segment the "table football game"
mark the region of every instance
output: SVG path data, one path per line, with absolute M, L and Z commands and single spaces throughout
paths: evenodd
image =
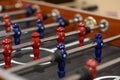
M 101 16 L 101 15 L 79 10 L 53 4 L 40 1 L 24 0 L 1 0 L 0 3 L 0 42 L 0 80 L 120 80 L 120 24 L 120 19 L 113 18 L 106 16 Z

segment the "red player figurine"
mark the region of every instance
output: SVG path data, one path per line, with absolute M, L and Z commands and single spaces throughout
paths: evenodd
M 43 18 L 42 11 L 40 9 L 36 11 L 36 14 L 37 18 L 43 20 Z
M 94 59 L 89 59 L 88 61 L 87 59 L 86 66 L 89 70 L 91 74 L 91 80 L 93 80 L 94 76 L 95 78 L 96 72 L 97 74 L 96 67 L 98 66 L 98 62 Z
M 9 19 L 5 19 L 7 20 L 4 20 L 4 24 L 6 32 L 11 32 L 11 21 Z
M 85 24 L 82 22 L 81 21 L 78 25 L 78 29 L 80 32 L 78 40 L 79 40 L 79 46 L 78 44 L 79 47 L 84 45 L 84 39 L 86 32 Z
M 40 52 L 39 48 L 41 44 L 40 37 L 39 39 L 40 34 L 38 32 L 34 32 L 32 35 L 32 39 L 33 45 L 32 44 L 34 56 L 34 58 L 32 59 L 36 60 L 40 58 L 40 54 L 39 56 Z
M 4 54 L 3 52 L 4 56 L 5 65 L 4 68 L 6 69 L 11 67 L 12 66 L 11 61 L 11 55 L 13 50 L 11 44 L 11 40 L 8 38 L 7 38 L 3 40 L 2 43 L 2 47 L 4 51 Z
M 10 32 L 11 30 L 11 25 L 12 23 L 10 19 L 9 15 L 4 15 L 6 16 L 3 16 L 4 23 L 6 32 Z
M 65 30 L 63 27 L 58 27 L 57 29 L 57 33 L 56 34 L 58 37 L 57 41 L 59 45 L 59 43 L 64 43 L 65 37 L 64 29 Z

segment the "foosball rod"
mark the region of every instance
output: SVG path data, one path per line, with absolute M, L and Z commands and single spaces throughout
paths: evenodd
M 33 43 L 31 42 L 25 42 L 27 43 L 23 43 L 18 45 L 13 46 L 13 50 L 19 49 L 25 47 L 31 46 Z M 42 41 L 40 42 L 44 42 L 54 40 L 58 38 L 58 36 L 56 35 L 48 37 L 40 40 Z M 73 35 L 81 32 L 79 31 L 74 31 L 66 33 L 65 34 L 66 37 L 72 35 Z M 0 49 L 0 53 L 1 53 L 5 50 L 2 49 Z
M 67 51 L 67 54 L 70 55 L 75 52 L 83 50 L 90 48 L 91 48 L 97 45 L 96 43 L 89 43 L 91 44 L 87 44 L 87 45 L 76 48 L 72 49 Z M 116 35 L 118 36 L 111 37 L 103 40 L 103 43 L 107 43 L 120 38 L 120 35 Z
M 120 62 L 120 57 L 119 57 L 115 59 L 114 59 L 99 65 L 98 67 L 97 65 L 97 69 L 95 70 L 100 71 L 108 67 Z M 78 73 L 75 74 L 70 76 L 63 79 L 61 80 L 81 80 L 82 78 L 81 74 L 82 74 L 84 73 L 76 74 Z
M 33 61 L 27 63 L 23 65 L 19 65 L 15 67 L 8 69 L 9 72 L 16 72 L 21 70 L 24 69 L 37 65 L 42 63 L 49 62 L 55 62 L 56 60 L 56 54 L 52 54 L 52 55 L 46 57 Z M 92 43 L 90 44 L 76 48 L 69 50 L 66 51 L 68 56 L 74 54 L 76 52 L 90 48 L 91 48 L 97 45 L 96 43 Z M 116 35 L 118 36 L 111 37 L 103 40 L 104 43 L 106 43 L 120 38 L 120 35 Z
M 31 16 L 33 17 L 28 17 L 20 19 L 14 20 L 11 21 L 12 24 L 24 22 L 29 21 L 37 20 L 39 18 L 36 16 Z M 60 14 L 57 12 L 56 13 L 54 9 L 52 12 L 47 14 L 43 14 L 39 12 L 38 15 L 41 14 L 43 15 L 43 20 L 47 19 L 47 18 L 51 17 L 55 18 L 54 17 Z M 2 26 L 6 23 L 2 22 L 1 21 L 0 26 Z M 37 14 L 36 13 L 36 15 L 37 15 Z M 53 14 L 54 14 L 54 15 L 53 16 Z
M 0 80 L 27 80 L 27 79 L 20 77 L 14 74 L 8 72 L 2 69 L 0 69 Z M 6 78 L 6 76 L 7 76 L 7 77 Z
M 24 43 L 17 45 L 13 46 L 13 50 L 19 49 L 25 47 L 27 47 L 33 45 L 33 43 L 31 42 L 26 42 L 28 43 Z M 59 37 L 56 35 L 48 37 L 40 40 L 42 41 L 40 42 L 52 41 L 50 40 L 55 40 Z M 78 30 L 74 31 L 73 31 L 66 33 L 65 34 L 66 37 L 69 36 L 80 33 L 80 31 Z M 1 53 L 5 50 L 2 49 L 0 49 L 0 53 Z M 91 29 L 89 30 L 92 30 L 100 27 L 95 27 Z
M 10 16 L 15 15 L 23 14 L 26 13 L 26 10 L 23 9 L 23 10 L 14 11 L 10 12 L 1 13 L 0 16 L 1 17 L 5 15 L 6 14 Z M 37 11 L 35 10 L 39 9 L 39 7 L 34 5 L 32 7 L 32 11 Z
M 17 8 L 18 9 L 22 7 L 22 5 L 21 1 L 18 1 L 15 5 L 11 5 L 7 6 L 0 5 L 0 12 L 5 11 L 3 10 L 8 10 L 13 8 Z
M 39 28 L 36 27 L 32 27 L 34 28 L 30 28 L 22 30 L 21 31 L 22 34 L 25 34 L 32 31 L 35 31 Z M 14 32 L 12 32 L 6 33 L 5 31 L 1 31 L 0 33 L 0 37 L 10 36 L 14 35 Z M 54 23 L 48 24 L 47 24 L 43 27 L 45 27 L 45 29 L 54 27 L 59 25 L 59 22 Z M 75 19 L 71 19 L 69 20 L 65 20 L 67 23 L 64 24 L 67 25 L 74 22 L 76 23 L 76 20 Z

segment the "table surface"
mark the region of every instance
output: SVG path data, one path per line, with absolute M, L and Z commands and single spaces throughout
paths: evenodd
M 28 79 L 29 80 L 59 80 L 58 76 L 57 75 L 58 68 L 57 67 L 57 63 L 53 63 L 53 64 L 50 63 L 45 65 L 37 65 L 33 67 L 14 73 L 17 74 Z M 80 69 L 80 67 L 84 66 L 85 65 L 85 61 L 90 58 L 94 58 L 94 48 L 91 48 L 89 49 L 75 53 L 74 55 L 69 57 L 66 61 L 66 76 L 73 74 Z M 21 48 L 23 49 L 19 52 L 14 52 L 12 55 L 12 62 L 13 66 L 24 64 L 30 61 L 32 61 L 32 51 L 31 47 L 26 47 L 28 48 Z M 113 46 L 108 44 L 106 44 L 103 48 L 102 62 L 101 64 L 110 60 L 114 59 L 118 57 L 120 57 L 120 48 L 118 47 Z M 106 76 L 120 76 L 120 63 L 118 63 L 116 64 L 111 66 L 103 70 L 102 70 L 97 74 L 96 79 L 97 77 Z M 54 53 L 52 53 L 56 47 L 56 40 L 52 41 L 50 41 L 42 43 L 40 54 L 41 58 L 49 55 Z M 72 44 L 70 43 L 77 40 L 77 35 L 73 35 L 66 38 L 65 43 L 66 44 Z M 21 43 L 28 42 L 26 41 L 31 41 L 31 33 L 24 35 L 22 35 L 21 39 Z M 52 29 L 49 29 L 45 30 L 45 37 L 52 36 L 50 35 L 55 35 L 56 31 Z M 4 65 L 3 58 L 3 54 L 0 54 L 0 67 L 3 68 L 3 63 Z M 68 47 L 65 49 L 68 50 L 79 46 L 75 45 L 74 46 Z M 25 23 L 22 23 L 20 24 L 22 28 L 26 28 Z M 2 25 L 1 27 L 0 26 L 1 30 L 3 29 Z M 85 44 L 92 42 L 90 41 Z M 1 39 L 0 41 L 4 38 L 0 38 Z M 34 26 L 36 25 L 31 25 Z M 111 80 L 113 79 L 108 79 Z M 106 80 L 108 80 L 107 78 Z

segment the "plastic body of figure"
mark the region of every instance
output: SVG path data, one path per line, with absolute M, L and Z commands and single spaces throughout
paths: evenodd
M 18 24 L 14 24 L 13 27 L 14 36 L 13 34 L 14 38 L 14 42 L 16 46 L 17 45 L 21 43 L 20 37 L 21 35 L 21 30 Z
M 26 17 L 30 17 L 32 13 L 32 9 L 30 4 L 27 4 L 26 7 Z M 26 26 L 29 27 L 30 27 L 30 21 L 26 21 Z
M 95 47 L 95 58 L 100 64 L 101 60 L 102 50 L 103 42 L 102 38 L 102 34 L 99 34 L 99 33 L 95 35 L 95 40 L 94 41 L 97 45 Z
M 88 61 L 87 59 L 86 66 L 90 72 L 91 74 L 91 80 L 93 80 L 97 73 L 96 67 L 98 66 L 98 62 L 94 59 L 89 59 Z
M 62 60 L 58 61 L 58 67 L 59 69 L 58 74 L 59 78 L 61 78 L 65 77 L 65 67 L 66 63 L 65 63 L 67 55 L 66 53 L 65 46 L 65 45 L 61 43 L 57 45 L 57 48 L 60 53 L 62 58 L 60 59 Z
M 59 27 L 58 26 L 56 35 L 58 36 L 57 43 L 59 44 L 60 43 L 64 43 L 65 37 L 64 28 L 63 27 Z
M 65 23 L 63 17 L 59 15 L 58 17 L 57 15 L 57 20 L 59 24 L 58 27 L 65 27 Z
M 37 22 L 38 31 L 40 35 L 41 40 L 43 37 L 44 39 L 44 32 L 45 28 L 41 19 L 38 19 Z
M 11 40 L 8 38 L 7 38 L 3 40 L 2 43 L 2 47 L 4 51 L 3 53 L 4 55 L 4 61 L 5 63 L 4 68 L 6 69 L 11 67 L 12 66 L 11 61 L 11 56 L 13 49 L 11 45 Z
M 12 21 L 11 23 L 10 16 L 9 15 L 5 15 L 4 17 L 3 15 L 3 19 L 6 32 L 11 32 L 11 27 Z
M 81 21 L 78 25 L 78 30 L 80 31 L 78 39 L 79 41 L 79 46 L 78 44 L 79 47 L 84 45 L 84 40 L 86 32 L 85 24 L 82 22 Z
M 32 39 L 33 45 L 32 44 L 34 57 L 33 60 L 36 60 L 40 58 L 40 51 L 39 46 L 40 48 L 41 42 L 39 36 L 40 36 L 38 32 L 34 32 L 32 35 Z

